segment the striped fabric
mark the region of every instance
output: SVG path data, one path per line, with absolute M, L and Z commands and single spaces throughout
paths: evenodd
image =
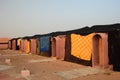
M 88 36 L 83 36 L 75 34 L 71 34 L 71 55 L 72 55 L 78 58 L 85 60 L 90 60 L 91 59 L 92 49 L 92 38 L 94 34 L 93 32 L 92 34 L 86 35 Z

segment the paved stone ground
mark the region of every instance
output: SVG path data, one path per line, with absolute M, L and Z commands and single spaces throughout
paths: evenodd
M 7 74 L 4 74 L 0 73 L 0 80 L 27 80 L 24 78 L 18 78 L 11 76 Z
M 39 56 L 39 55 L 26 54 L 19 51 L 5 50 L 0 50 L 0 80 L 120 80 L 120 72 L 116 72 L 107 70 L 105 70 L 98 68 L 94 68 L 86 66 L 85 66 L 78 64 L 55 59 L 50 57 Z M 21 76 L 21 70 L 23 70 L 25 68 L 29 70 L 30 70 L 30 76 L 25 77 Z M 11 60 L 11 64 L 10 65 L 5 63 L 5 59 L 9 59 Z
M 10 69 L 8 68 L 13 68 L 15 66 L 4 65 L 0 65 L 0 71 Z
M 86 68 L 75 69 L 67 71 L 62 71 L 55 73 L 58 75 L 66 79 L 71 79 L 80 77 L 85 76 L 98 74 L 105 73 L 107 72 L 103 69 L 97 68 L 88 67 L 84 67 Z M 110 71 L 109 74 L 113 72 L 111 71 Z
M 49 59 L 45 59 L 35 60 L 29 60 L 29 63 L 42 62 L 46 62 L 55 61 L 57 59 L 47 58 Z

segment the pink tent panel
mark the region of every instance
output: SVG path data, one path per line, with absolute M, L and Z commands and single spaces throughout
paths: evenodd
M 30 45 L 31 43 L 30 48 L 30 52 L 33 54 L 37 54 L 37 42 L 36 41 L 38 40 L 34 39 L 30 39 Z
M 58 59 L 64 59 L 65 51 L 65 38 L 67 38 L 63 35 L 62 37 L 61 35 L 53 38 L 52 39 L 52 57 L 56 57 Z
M 12 49 L 15 50 L 16 50 L 16 40 L 12 40 Z
M 107 68 L 109 64 L 108 53 L 108 34 L 106 33 L 96 33 L 93 37 L 93 44 L 92 42 L 93 47 L 92 50 L 93 48 L 92 53 L 92 65 L 93 67 L 98 66 L 102 66 L 103 68 Z
M 11 45 L 11 41 L 8 41 L 8 48 L 11 49 L 12 48 Z

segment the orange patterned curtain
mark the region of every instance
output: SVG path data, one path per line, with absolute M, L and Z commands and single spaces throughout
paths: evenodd
M 85 60 L 90 60 L 91 59 L 92 51 L 92 38 L 94 34 L 95 33 L 91 33 L 91 34 L 84 36 L 75 34 L 71 34 L 71 55 L 72 55 L 78 58 Z

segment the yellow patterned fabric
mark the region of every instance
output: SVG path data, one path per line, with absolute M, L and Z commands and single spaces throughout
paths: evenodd
M 75 57 L 85 60 L 90 60 L 91 59 L 92 49 L 92 38 L 94 35 L 94 33 L 91 33 L 91 34 L 84 36 L 79 35 L 75 34 L 71 34 L 71 55 L 75 56 Z
M 17 41 L 17 45 L 20 46 L 20 43 L 21 39 L 18 39 Z

